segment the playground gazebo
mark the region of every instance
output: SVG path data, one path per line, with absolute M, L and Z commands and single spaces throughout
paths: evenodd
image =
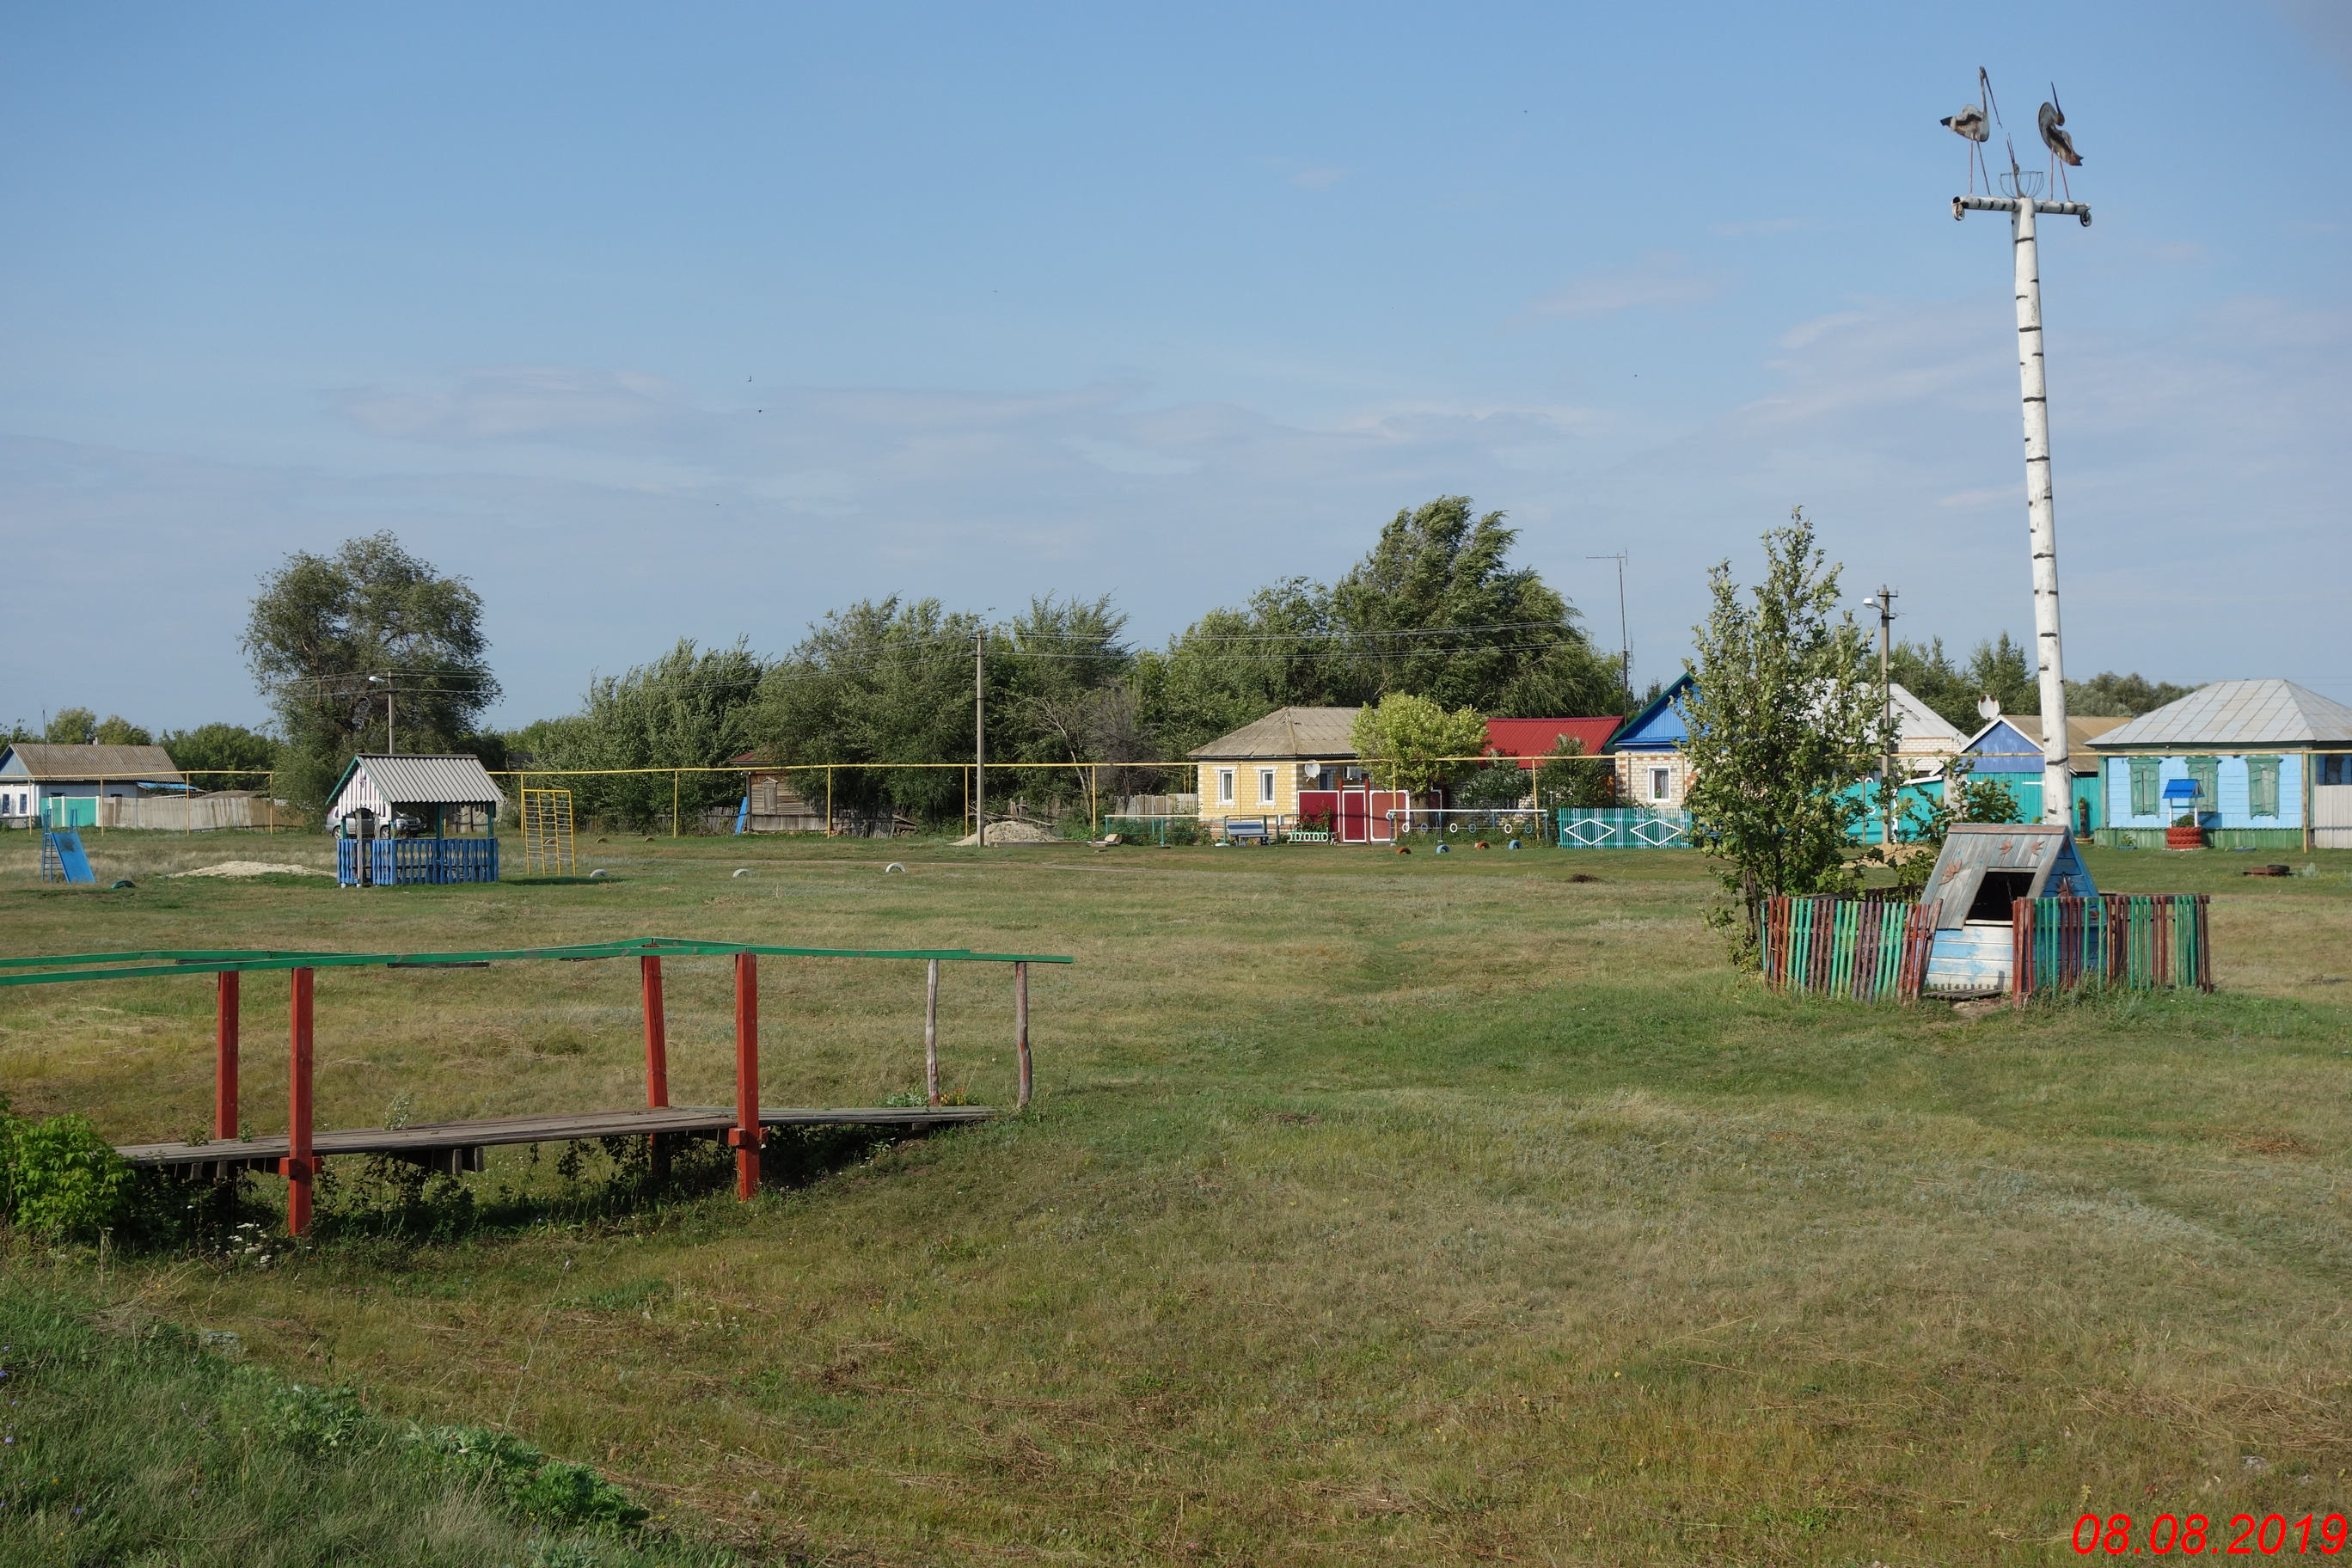
M 337 880 L 347 886 L 497 881 L 499 873 L 495 823 L 507 802 L 478 760 L 471 755 L 361 754 L 352 759 L 331 795 L 326 818 L 338 839 Z

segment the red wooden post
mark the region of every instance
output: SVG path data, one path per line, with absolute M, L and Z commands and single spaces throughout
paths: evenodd
M 758 1015 L 755 955 L 740 952 L 735 957 L 738 1125 L 730 1133 L 737 1152 L 740 1199 L 748 1202 L 756 1195 L 759 1179 L 761 1131 L 759 1096 Z
M 669 1103 L 667 1078 L 666 1024 L 661 962 L 658 956 L 643 956 L 641 962 L 645 1041 L 646 1103 L 649 1109 L 666 1108 Z
M 225 1140 L 236 1138 L 238 1131 L 239 1088 L 239 973 L 226 970 L 216 975 L 216 1071 L 214 1137 Z
M 1015 962 L 1014 966 L 1016 1027 L 1016 1049 L 1018 1064 L 1018 1086 L 1016 1109 L 1025 1109 L 1031 1099 L 1032 1069 L 1029 1031 L 1028 974 L 1026 963 Z
M 313 1028 L 312 1015 L 314 970 L 306 967 L 291 970 L 289 1118 L 289 1148 L 282 1168 L 288 1181 L 288 1225 L 291 1235 L 304 1236 L 310 1222 L 313 1190 L 312 1108 Z

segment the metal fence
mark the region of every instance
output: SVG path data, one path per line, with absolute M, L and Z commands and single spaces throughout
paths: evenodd
M 1692 818 L 1688 811 L 1652 808 L 1604 808 L 1564 807 L 1558 810 L 1558 844 L 1564 848 L 1689 848 Z

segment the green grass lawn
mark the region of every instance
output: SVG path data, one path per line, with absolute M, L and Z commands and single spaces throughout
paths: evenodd
M 752 1553 L 871 1563 L 2064 1563 L 2078 1514 L 2340 1511 L 2352 1495 L 2352 1338 L 2347 1332 L 2352 855 L 2090 854 L 2103 888 L 2211 891 L 2220 994 L 2090 1000 L 1992 1016 L 1780 999 L 1734 977 L 1701 920 L 1716 892 L 1702 863 L 1683 853 L 1018 848 L 621 838 L 583 846 L 604 882 L 343 891 L 320 879 L 226 883 L 163 874 L 229 858 L 326 863 L 322 839 L 109 835 L 89 840 L 108 890 L 39 889 L 26 834 L 0 838 L 0 910 L 12 952 L 175 946 L 488 947 L 635 935 L 1072 952 L 1079 963 L 1033 972 L 1038 1099 L 1028 1117 L 920 1141 L 815 1151 L 749 1207 L 722 1194 L 592 1216 L 517 1152 L 471 1184 L 541 1217 L 431 1245 L 351 1235 L 263 1269 L 204 1257 L 112 1258 L 105 1297 L 196 1331 L 228 1331 L 288 1377 L 352 1384 L 386 1418 L 489 1425 L 607 1473 L 698 1538 Z M 629 1105 L 642 1100 L 633 965 L 551 964 L 457 972 L 324 973 L 317 993 L 320 1125 Z M 0 991 L 0 1079 L 22 1112 L 85 1110 L 121 1142 L 200 1127 L 209 1104 L 210 985 L 192 979 Z M 762 961 L 766 1101 L 866 1104 L 920 1084 L 920 966 Z M 1010 1102 L 1011 994 L 1002 970 L 950 967 L 941 1013 L 947 1082 L 982 1102 Z M 732 1099 L 726 965 L 669 966 L 673 1100 Z M 283 981 L 247 982 L 246 1118 L 282 1127 Z M 89 1295 L 96 1260 L 17 1247 L 11 1274 Z M 2279 858 L 2320 874 L 2272 881 L 2236 873 Z

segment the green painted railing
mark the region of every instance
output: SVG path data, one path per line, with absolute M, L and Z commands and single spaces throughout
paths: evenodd
M 2085 988 L 2213 990 L 2207 895 L 2137 895 L 2113 893 L 2090 897 L 2015 900 L 2013 921 L 2015 953 L 2013 993 L 2021 1004 L 2033 993 Z

